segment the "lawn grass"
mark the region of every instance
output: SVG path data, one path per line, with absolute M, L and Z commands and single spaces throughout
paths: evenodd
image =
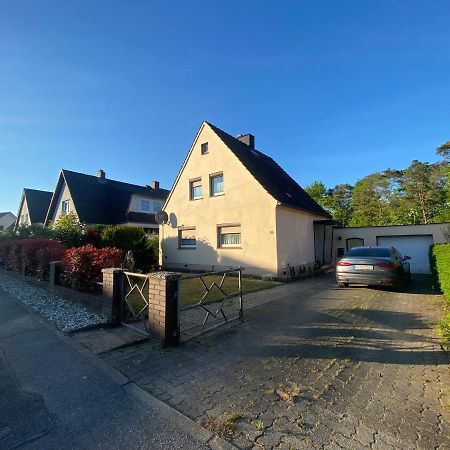
M 180 291 L 181 307 L 196 304 L 205 293 L 205 289 L 199 278 L 180 279 Z M 281 284 L 278 282 L 249 278 L 242 278 L 243 290 L 243 294 L 245 294 L 271 288 Z M 132 305 L 133 309 L 137 312 L 145 306 L 145 302 L 136 290 L 127 297 L 127 302 Z M 224 282 L 222 289 L 228 294 L 230 294 L 238 291 L 238 278 L 227 276 Z M 203 304 L 213 303 L 219 301 L 223 298 L 222 292 L 218 289 L 215 286 L 205 299 Z M 208 287 L 214 282 L 219 286 L 222 276 L 220 275 L 211 275 L 202 277 Z M 132 280 L 138 282 L 139 286 L 142 286 L 142 280 Z
M 180 291 L 181 307 L 194 304 L 198 302 L 205 292 L 204 286 L 199 278 L 180 279 Z M 245 294 L 271 288 L 281 284 L 278 282 L 247 278 L 242 278 L 243 292 Z M 238 291 L 238 278 L 227 276 L 222 287 L 226 294 L 230 294 Z M 222 292 L 218 289 L 215 286 L 204 301 L 204 304 L 220 301 L 223 297 Z M 210 275 L 208 276 L 202 277 L 208 287 L 214 282 L 219 285 L 222 277 L 219 275 Z

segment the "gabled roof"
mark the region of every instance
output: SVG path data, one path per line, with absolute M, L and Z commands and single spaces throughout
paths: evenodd
M 305 192 L 296 181 L 291 178 L 272 158 L 255 149 L 251 149 L 249 146 L 210 123 L 206 122 L 216 134 L 233 153 L 265 190 L 276 200 L 281 204 L 329 218 L 331 216 Z
M 65 182 L 70 192 L 76 212 L 80 221 L 84 223 L 97 224 L 114 224 L 123 223 L 128 221 L 127 214 L 132 195 L 136 194 L 162 200 L 163 202 L 168 195 L 169 191 L 165 189 L 154 189 L 149 186 L 143 186 L 131 184 L 105 178 L 84 174 L 63 169 L 60 174 L 55 192 L 53 196 L 46 220 L 46 224 L 51 220 L 57 207 L 61 190 Z
M 0 212 L 0 218 L 1 218 L 6 215 L 8 214 L 12 214 L 12 213 L 8 211 L 9 212 Z
M 30 223 L 44 223 L 45 218 L 48 210 L 53 193 L 51 192 L 25 188 L 24 191 L 24 197 L 26 200 L 29 213 Z M 20 209 L 19 212 L 20 215 Z

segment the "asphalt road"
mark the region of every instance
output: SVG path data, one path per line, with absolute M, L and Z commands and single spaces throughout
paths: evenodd
M 43 319 L 20 304 L 15 298 L 0 289 L 0 449 L 89 449 L 96 448 L 119 449 L 192 449 L 211 448 L 206 442 L 211 438 L 201 428 L 190 425 L 185 418 L 158 401 L 147 398 L 135 385 L 108 369 L 104 362 L 97 360 L 68 338 L 57 331 Z

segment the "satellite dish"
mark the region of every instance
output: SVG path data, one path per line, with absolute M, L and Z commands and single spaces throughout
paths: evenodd
M 159 210 L 155 215 L 155 219 L 156 223 L 161 224 L 161 225 L 166 224 L 168 220 L 168 216 L 166 212 L 162 210 Z

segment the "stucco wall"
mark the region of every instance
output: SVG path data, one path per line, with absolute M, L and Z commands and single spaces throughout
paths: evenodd
M 162 251 L 162 264 L 166 267 L 205 270 L 220 269 L 242 265 L 246 267 L 245 274 L 277 274 L 276 225 L 275 208 L 276 202 L 259 184 L 209 127 L 205 123 L 193 147 L 192 152 L 164 209 L 170 215 L 170 224 L 160 227 L 160 235 Z M 241 224 L 241 248 L 218 248 L 217 224 Z M 196 227 L 197 249 L 178 249 L 178 227 Z M 209 174 L 223 172 L 224 180 L 224 195 L 209 197 Z M 189 180 L 202 177 L 202 199 L 190 200 Z M 201 144 L 208 142 L 209 154 L 201 155 Z
M 7 229 L 15 223 L 16 219 L 16 218 L 13 214 L 9 212 L 0 218 L 0 226 L 4 227 L 1 229 L 5 230 Z
M 150 213 L 153 213 L 153 202 L 158 202 L 162 205 L 161 206 L 165 203 L 162 200 L 150 197 L 134 194 L 133 194 L 130 202 L 129 211 L 137 212 L 141 212 L 141 203 L 140 205 L 141 200 L 149 200 L 150 202 Z
M 26 198 L 24 198 L 21 209 L 19 212 L 19 218 L 18 222 L 19 226 L 22 225 L 29 225 L 31 224 L 31 220 L 29 214 L 29 209 L 28 207 Z M 25 215 L 28 215 L 28 220 L 25 220 Z
M 69 200 L 70 210 L 71 213 L 75 213 L 77 216 L 77 213 L 75 209 L 74 203 L 71 197 L 70 192 L 65 182 L 61 190 L 61 193 L 56 204 L 55 210 L 53 216 L 53 217 L 49 219 L 54 222 L 62 215 L 62 210 L 61 205 L 62 201 L 64 201 Z
M 323 220 L 323 217 L 314 215 L 296 210 L 283 207 L 277 207 L 276 212 L 277 255 L 279 275 L 282 275 L 288 264 L 291 266 L 314 266 L 315 262 L 314 233 L 314 220 Z
M 364 239 L 364 246 L 377 246 L 377 236 L 403 236 L 426 235 L 433 235 L 433 243 L 442 243 L 446 242 L 445 233 L 448 229 L 449 224 L 442 224 L 412 225 L 405 226 L 373 227 L 336 228 L 335 227 L 333 234 L 333 258 L 336 259 L 338 248 L 344 248 L 346 251 L 346 239 L 353 238 L 359 238 Z

